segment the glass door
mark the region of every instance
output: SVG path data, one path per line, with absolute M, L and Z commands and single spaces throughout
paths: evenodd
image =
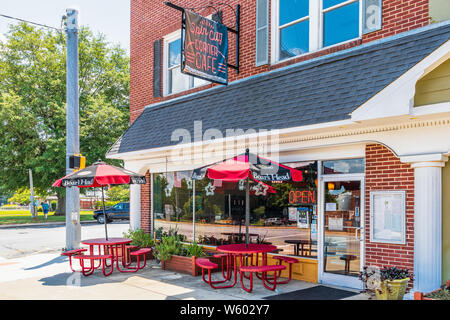
M 321 278 L 321 282 L 335 285 L 360 289 L 362 285 L 358 277 L 363 264 L 363 236 L 364 214 L 364 181 L 363 176 L 348 175 L 348 176 L 326 176 L 323 178 L 322 191 L 322 201 L 321 224 L 322 222 L 321 260 L 319 265 Z

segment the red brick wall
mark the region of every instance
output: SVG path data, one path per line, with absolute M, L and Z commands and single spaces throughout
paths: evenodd
M 409 164 L 401 163 L 399 159 L 387 148 L 378 144 L 371 144 L 366 146 L 366 205 L 365 228 L 365 238 L 366 242 L 365 251 L 366 266 L 396 266 L 413 270 L 414 260 L 413 251 L 414 253 L 414 171 Z M 385 191 L 388 190 L 406 190 L 406 245 L 374 243 L 370 242 L 370 191 Z
M 141 228 L 144 232 L 149 233 L 151 232 L 151 186 L 151 180 L 149 171 L 147 171 L 145 176 L 146 178 L 147 183 L 143 185 L 141 185 Z
M 383 29 L 363 36 L 362 40 L 358 40 L 347 44 L 312 53 L 274 66 L 267 65 L 255 67 L 255 58 L 256 34 L 255 30 L 256 10 L 256 0 L 230 0 L 226 2 L 235 7 L 238 2 L 241 6 L 241 27 L 240 74 L 236 75 L 233 69 L 229 69 L 229 82 L 233 81 L 260 73 L 348 48 L 423 26 L 429 24 L 428 0 L 383 0 L 383 10 L 382 17 Z M 153 98 L 153 42 L 180 28 L 181 13 L 164 5 L 163 0 L 131 0 L 131 15 L 130 26 L 131 30 L 130 49 L 131 58 L 130 119 L 132 123 L 146 106 L 169 98 Z M 184 7 L 201 7 L 212 2 L 211 0 L 174 0 L 171 2 Z M 234 26 L 234 14 L 232 10 L 222 6 L 224 22 L 229 27 Z M 234 35 L 229 32 L 229 62 L 233 64 L 235 59 Z M 169 99 L 204 89 L 213 86 L 208 84 L 207 86 L 186 91 L 177 95 L 172 95 Z M 196 11 L 205 16 L 214 13 L 213 9 Z
M 383 0 L 382 25 L 382 29 L 378 31 L 368 34 L 363 37 L 363 42 L 367 42 L 394 35 L 420 27 L 428 25 L 430 20 L 429 17 L 429 0 Z

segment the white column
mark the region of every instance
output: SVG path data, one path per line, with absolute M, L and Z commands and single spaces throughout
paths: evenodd
M 133 230 L 140 229 L 141 223 L 141 186 L 138 184 L 130 184 L 130 229 Z
M 442 168 L 445 165 L 446 157 L 441 157 L 440 161 L 427 161 L 413 162 L 411 165 L 414 170 L 414 186 L 415 190 L 414 207 L 415 214 L 414 221 L 414 291 L 430 292 L 439 288 L 442 281 L 442 179 Z

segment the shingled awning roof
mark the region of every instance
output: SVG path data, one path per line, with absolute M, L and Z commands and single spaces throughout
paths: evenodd
M 193 138 L 194 121 L 202 121 L 202 131 L 212 128 L 222 131 L 225 136 L 225 129 L 261 130 L 281 129 L 350 119 L 349 114 L 415 65 L 449 39 L 450 31 L 450 24 L 443 24 L 418 31 L 365 45 L 242 80 L 233 82 L 229 85 L 217 87 L 177 99 L 148 106 L 112 147 L 107 155 L 113 155 L 174 145 L 178 143 L 170 140 L 173 130 L 182 128 L 190 131 Z

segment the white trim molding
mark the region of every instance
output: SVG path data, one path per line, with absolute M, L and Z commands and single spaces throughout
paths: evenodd
M 351 113 L 351 119 L 354 121 L 361 121 L 407 115 L 413 115 L 418 112 L 414 106 L 415 89 L 417 81 L 430 71 L 430 66 L 436 66 L 436 62 L 440 61 L 449 54 L 450 48 L 450 39 L 434 51 L 416 65 L 390 84 L 384 89 L 374 96 Z

